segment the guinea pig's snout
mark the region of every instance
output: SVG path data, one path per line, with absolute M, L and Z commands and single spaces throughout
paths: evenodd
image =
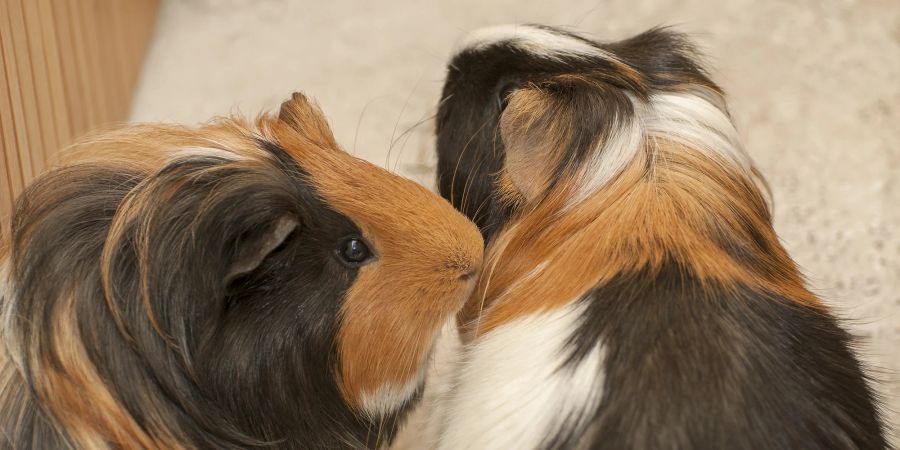
M 476 249 L 464 249 L 454 253 L 449 259 L 446 264 L 446 268 L 456 277 L 463 282 L 471 282 L 481 267 L 482 251 L 480 248 Z
M 479 245 L 459 252 L 449 260 L 448 267 L 453 277 L 449 283 L 456 294 L 454 297 L 460 300 L 460 308 L 471 295 L 475 288 L 477 277 L 481 269 L 483 253 L 483 249 L 481 245 L 481 241 L 479 238 Z
M 447 261 L 446 266 L 460 282 L 467 283 L 474 283 L 477 274 L 481 268 L 483 258 L 484 248 L 483 239 L 475 226 L 466 219 L 462 218 L 461 222 L 456 230 L 455 236 L 456 248 L 450 255 Z

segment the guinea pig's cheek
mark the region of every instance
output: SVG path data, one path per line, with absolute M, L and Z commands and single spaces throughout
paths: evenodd
M 444 324 L 460 307 L 472 283 L 438 279 L 427 276 L 414 268 L 380 262 L 362 268 L 342 304 L 337 343 L 339 362 L 338 386 L 346 403 L 372 416 L 380 416 L 395 410 L 405 403 L 421 385 L 427 360 L 436 335 Z

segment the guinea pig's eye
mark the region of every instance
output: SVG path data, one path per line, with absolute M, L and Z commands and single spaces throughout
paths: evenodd
M 499 109 L 501 112 L 505 110 L 509 102 L 509 99 L 512 93 L 519 87 L 518 83 L 509 82 L 501 86 L 498 92 L 497 99 Z
M 346 239 L 342 242 L 337 250 L 337 254 L 341 261 L 350 267 L 357 267 L 361 265 L 366 261 L 371 258 L 372 255 L 370 250 L 365 242 L 362 238 L 354 236 Z

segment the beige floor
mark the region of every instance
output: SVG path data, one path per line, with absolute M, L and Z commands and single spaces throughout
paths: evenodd
M 658 24 L 674 24 L 695 35 L 710 56 L 716 78 L 731 95 L 731 107 L 750 151 L 773 187 L 776 204 L 776 227 L 789 250 L 804 269 L 816 291 L 848 319 L 849 326 L 864 339 L 863 353 L 874 369 L 896 425 L 900 408 L 900 2 L 894 0 L 709 1 L 627 0 L 551 2 L 546 0 L 496 1 L 383 1 L 379 2 L 258 0 L 164 0 L 157 32 L 144 71 L 132 113 L 133 119 L 197 123 L 213 115 L 239 111 L 252 114 L 275 106 L 292 91 L 301 89 L 318 98 L 346 149 L 433 186 L 432 124 L 428 121 L 440 91 L 444 63 L 456 40 L 469 30 L 488 24 L 534 22 L 572 26 L 605 40 L 621 38 Z

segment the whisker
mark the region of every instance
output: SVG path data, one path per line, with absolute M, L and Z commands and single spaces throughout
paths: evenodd
M 599 6 L 595 6 L 590 9 L 584 13 L 580 14 L 579 18 L 575 23 L 573 27 L 578 28 L 581 24 L 581 23 L 592 15 L 595 11 L 599 9 Z
M 459 157 L 455 166 L 453 174 L 451 180 L 451 187 L 450 191 L 451 199 L 451 203 L 455 203 L 454 199 L 455 191 L 455 183 L 459 170 L 459 166 L 462 159 L 469 147 L 472 142 L 479 133 L 488 125 L 487 119 L 470 137 L 467 141 L 460 153 Z
M 437 106 L 439 108 L 446 102 L 453 98 L 455 94 L 451 93 L 452 94 L 449 94 L 445 97 L 440 100 Z
M 467 209 L 469 199 L 469 195 L 473 186 L 474 186 L 477 177 L 467 176 L 463 188 L 462 198 L 460 204 L 461 204 L 460 208 L 464 210 Z M 477 163 L 472 169 L 477 169 L 480 165 L 484 164 L 486 156 L 483 153 L 478 155 L 479 159 L 476 161 Z
M 497 253 L 495 258 L 493 258 L 491 268 L 485 279 L 484 289 L 482 291 L 478 312 L 475 322 L 475 326 L 473 332 L 473 336 L 477 336 L 480 328 L 481 320 L 484 310 L 484 306 L 490 286 L 494 272 L 499 264 L 502 254 L 505 249 L 505 246 Z
M 391 137 L 384 167 L 390 167 L 390 160 L 391 152 L 395 143 L 395 136 L 401 119 L 405 111 L 409 104 L 409 102 L 416 90 L 424 75 L 425 71 L 423 68 L 412 88 L 407 96 L 395 122 Z
M 401 145 L 396 158 L 392 171 L 396 172 L 397 167 L 402 159 L 402 155 L 406 145 L 412 135 L 412 131 L 424 124 L 430 121 L 436 117 L 436 113 L 432 113 L 408 127 L 405 131 L 398 136 L 398 141 L 403 138 L 403 142 Z
M 489 204 L 490 198 L 486 198 L 481 201 L 481 202 L 476 209 L 472 216 L 472 220 L 475 221 L 479 218 L 479 214 L 482 212 L 482 208 L 483 208 Z
M 352 150 L 351 154 L 356 155 L 357 149 L 357 144 L 360 127 L 363 120 L 365 114 L 370 105 L 376 101 L 381 99 L 385 97 L 375 97 L 377 98 L 370 99 L 364 106 L 360 113 L 356 126 L 353 142 Z
M 491 155 L 496 158 L 498 155 L 498 142 L 500 129 L 499 122 L 497 122 L 493 134 L 494 137 L 491 142 Z M 466 181 L 467 183 L 463 189 L 463 198 L 461 202 L 461 209 L 465 210 L 466 208 L 471 185 L 474 181 L 474 177 L 467 177 Z M 483 153 L 479 155 L 481 159 L 479 162 L 483 164 L 487 158 L 486 154 Z M 479 210 L 484 204 L 482 203 L 479 207 Z M 475 216 L 473 215 L 473 221 Z

